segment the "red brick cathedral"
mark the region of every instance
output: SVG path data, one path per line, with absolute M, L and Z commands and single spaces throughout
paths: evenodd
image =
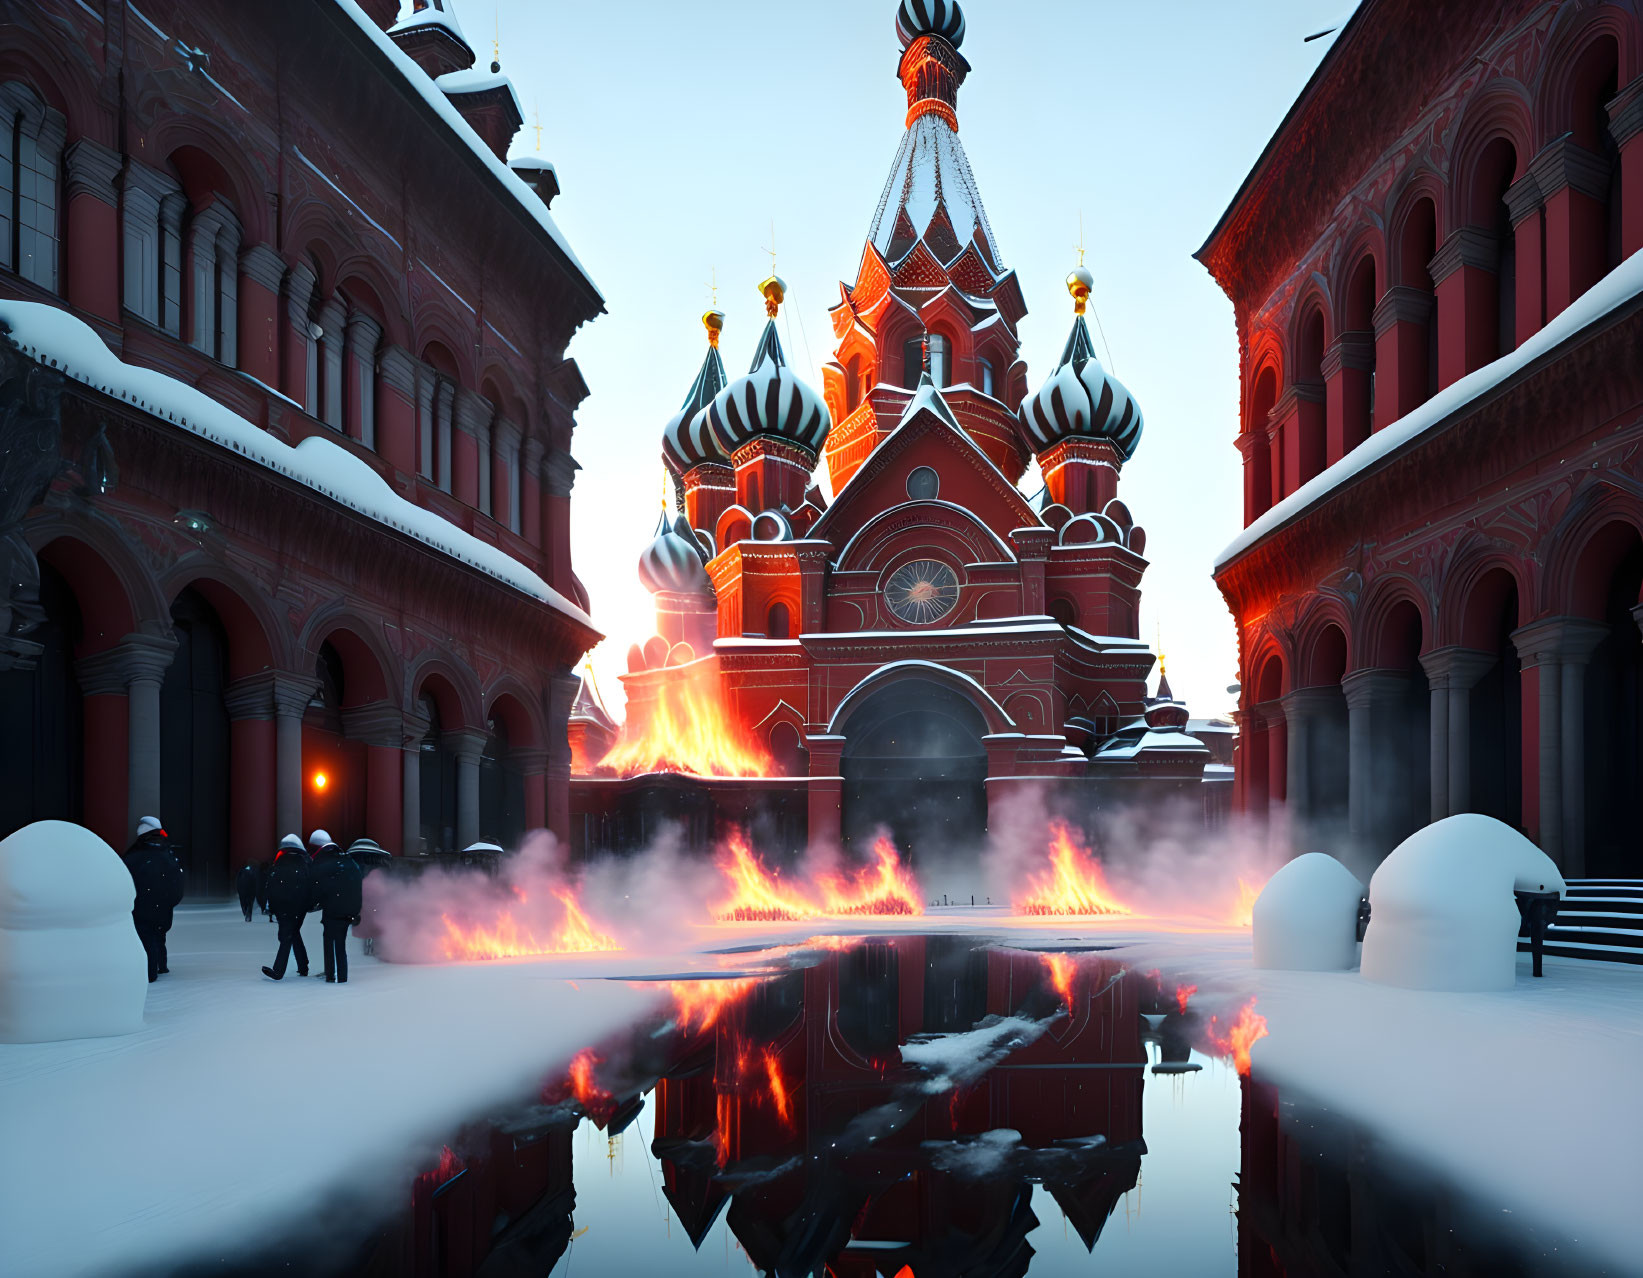
M 994 806 L 1024 784 L 1047 782 L 1093 804 L 1097 780 L 1200 797 L 1209 750 L 1188 732 L 1185 705 L 1146 693 L 1154 656 L 1136 635 L 1145 535 L 1118 494 L 1119 473 L 1142 439 L 1142 413 L 1133 396 L 1097 361 L 1083 314 L 1093 277 L 1081 266 L 1068 279 L 1075 315 L 1059 362 L 1034 392 L 1018 348 L 1025 293 L 989 223 L 958 129 L 957 94 L 968 72 L 960 7 L 944 0 L 904 0 L 898 10 L 899 77 L 907 92 L 906 128 L 869 228 L 857 273 L 830 312 L 836 344 L 819 394 L 790 368 L 777 332 L 784 285 L 774 276 L 760 285 L 768 316 L 744 375 L 730 381 L 720 355 L 721 312 L 704 315 L 710 345 L 698 376 L 663 433 L 663 458 L 676 483 L 677 511 L 642 555 L 640 577 L 656 597 L 660 637 L 632 652 L 626 681 L 631 732 L 668 682 L 706 675 L 787 776 L 807 778 L 809 837 L 853 839 L 888 823 L 906 846 L 931 831 L 947 841 L 981 833 Z M 1045 492 L 1030 500 L 1018 486 L 1036 456 Z M 814 470 L 825 459 L 833 500 L 824 499 Z

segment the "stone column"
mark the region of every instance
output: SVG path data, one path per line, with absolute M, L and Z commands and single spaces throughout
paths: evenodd
M 256 675 L 230 682 L 223 695 L 230 720 L 231 784 L 230 807 L 231 854 L 234 866 L 271 859 L 282 832 L 276 829 L 276 746 L 273 700 L 267 675 Z
M 1280 702 L 1286 723 L 1287 748 L 1286 761 L 1286 788 L 1291 827 L 1297 851 L 1301 851 L 1318 808 L 1317 781 L 1312 764 L 1319 745 L 1318 722 L 1336 703 L 1339 691 L 1331 685 L 1293 690 L 1281 698 Z
M 285 272 L 284 260 L 268 244 L 255 244 L 242 251 L 239 258 L 238 320 L 239 363 L 242 370 L 270 388 L 277 388 L 279 380 L 279 292 Z
M 842 789 L 841 760 L 846 738 L 840 735 L 819 734 L 806 736 L 810 767 L 808 787 L 808 837 L 812 846 L 837 846 L 841 843 Z
M 491 404 L 481 396 L 465 387 L 458 387 L 455 392 L 451 466 L 452 493 L 466 505 L 477 508 L 480 500 L 480 441 L 482 437 L 488 438 L 488 426 L 492 411 Z
M 1266 716 L 1258 706 L 1250 706 L 1241 712 L 1239 747 L 1242 771 L 1245 811 L 1252 816 L 1265 817 L 1269 804 L 1269 777 L 1270 753 L 1267 734 L 1268 728 Z
M 274 705 L 276 745 L 276 765 L 275 788 L 276 826 L 281 837 L 294 833 L 304 837 L 302 757 L 302 725 L 304 712 L 318 685 L 313 676 L 276 675 L 270 681 L 270 692 Z
M 1379 846 L 1379 835 L 1384 822 L 1379 818 L 1377 805 L 1385 805 L 1393 797 L 1386 793 L 1388 770 L 1376 754 L 1391 745 L 1386 739 L 1409 688 L 1409 676 L 1402 671 L 1369 668 L 1346 674 L 1341 685 L 1348 707 L 1348 761 L 1349 773 L 1348 822 L 1350 838 L 1358 848 L 1380 856 L 1390 849 Z
M 570 533 L 570 505 L 572 488 L 579 465 L 570 452 L 552 448 L 543 459 L 542 480 L 545 492 L 543 519 L 542 546 L 549 563 L 549 584 L 568 597 L 573 597 Z
M 1278 453 L 1274 453 L 1272 462 L 1275 476 L 1274 502 L 1288 495 L 1322 471 L 1325 465 L 1327 433 L 1325 391 L 1323 384 L 1313 381 L 1293 383 L 1279 398 L 1272 411 L 1272 420 L 1277 422 L 1281 453 L 1281 466 Z
M 1431 650 L 1420 658 L 1428 677 L 1431 694 L 1430 741 L 1431 787 L 1431 820 L 1470 810 L 1470 691 L 1498 660 L 1497 654 L 1455 646 Z
M 444 740 L 456 758 L 457 770 L 456 816 L 455 838 L 458 850 L 466 848 L 481 838 L 480 785 L 480 763 L 487 737 L 484 732 L 474 729 L 455 729 L 444 733 Z
M 81 691 L 84 741 L 84 776 L 83 823 L 116 849 L 123 851 L 135 834 L 128 822 L 129 749 L 127 680 L 125 666 L 118 647 L 76 661 L 75 676 Z
M 309 332 L 309 310 L 316 278 L 307 263 L 299 263 L 288 272 L 285 287 L 285 339 L 283 343 L 283 363 L 280 388 L 289 398 L 304 406 L 304 410 L 315 416 L 319 415 L 319 406 L 309 390 L 318 382 L 310 382 L 316 354 L 314 341 Z
M 517 525 L 522 533 L 523 526 L 514 507 L 514 477 L 518 471 L 521 434 L 519 427 L 504 419 L 498 418 L 492 425 L 491 484 L 491 514 L 496 523 L 511 529 Z
M 403 746 L 404 716 L 399 708 L 384 700 L 341 710 L 344 732 L 348 740 L 364 742 L 367 748 L 365 823 L 365 833 L 387 850 L 401 846 L 403 810 L 401 788 L 403 783 L 401 755 Z
M 322 364 L 323 374 L 319 381 L 319 395 L 316 413 L 326 424 L 342 432 L 345 426 L 343 410 L 345 322 L 348 313 L 340 298 L 332 297 L 320 308 L 317 321 L 322 329 L 317 356 Z
M 82 687 L 94 690 L 90 695 L 99 695 L 123 685 L 127 702 L 126 783 L 126 827 L 121 848 L 134 837 L 136 823 L 144 815 L 161 815 L 161 731 L 160 692 L 164 677 L 177 649 L 176 639 L 168 634 L 134 633 L 126 636 L 119 645 L 76 663 Z M 95 778 L 88 777 L 88 786 L 97 784 Z
M 418 474 L 417 397 L 417 363 L 403 347 L 391 345 L 382 348 L 378 357 L 381 393 L 376 404 L 375 446 L 379 454 L 398 470 L 408 475 Z
M 1266 726 L 1266 741 L 1268 753 L 1267 788 L 1270 809 L 1284 804 L 1288 798 L 1287 765 L 1289 756 L 1287 723 L 1282 700 L 1273 700 L 1256 706 Z
M 1607 105 L 1610 133 L 1620 151 L 1620 170 L 1615 179 L 1621 184 L 1621 254 L 1623 258 L 1643 249 L 1643 75 L 1634 79 Z
M 547 773 L 550 756 L 546 748 L 521 747 L 509 751 L 509 765 L 518 771 L 523 781 L 525 831 L 529 832 L 547 827 Z
M 1430 263 L 1430 273 L 1436 284 L 1438 304 L 1438 389 L 1444 388 L 1493 359 L 1497 349 L 1499 315 L 1498 288 L 1499 245 L 1495 234 L 1472 227 L 1460 227 L 1447 236 Z
M 1565 134 L 1551 142 L 1529 163 L 1529 175 L 1543 195 L 1545 212 L 1545 320 L 1555 318 L 1604 274 L 1607 267 L 1606 227 L 1608 212 L 1610 175 L 1605 161 L 1576 144 L 1572 134 Z M 1518 328 L 1520 342 L 1525 330 L 1520 321 Z M 1520 257 L 1519 276 L 1523 273 Z
M 118 195 L 114 183 L 123 162 L 120 153 L 83 136 L 64 153 L 65 187 L 65 242 L 62 260 L 66 296 L 71 305 L 114 322 L 119 319 L 119 240 Z
M 429 726 L 429 720 L 419 713 L 407 711 L 403 717 L 402 738 L 402 781 L 401 785 L 402 831 L 401 855 L 415 855 L 422 853 L 420 807 L 420 765 L 421 745 Z
M 558 840 L 568 845 L 570 817 L 569 791 L 571 767 L 571 756 L 568 739 L 568 724 L 570 713 L 581 685 L 580 678 L 565 666 L 549 678 L 546 699 L 548 731 L 548 757 L 545 776 L 545 824 Z
M 369 448 L 375 448 L 376 384 L 377 349 L 382 333 L 382 326 L 363 312 L 353 311 L 348 314 L 345 325 L 345 375 L 348 394 L 345 407 L 345 426 L 347 434 Z
M 1055 534 L 1050 528 L 1018 528 L 1010 531 L 1009 537 L 1020 566 L 1021 598 L 1020 609 L 1023 616 L 1037 616 L 1045 614 L 1047 606 L 1046 591 L 1046 568 Z
M 1371 332 L 1345 332 L 1324 353 L 1322 367 L 1325 383 L 1325 415 L 1327 423 L 1324 465 L 1332 465 L 1369 437 L 1372 425 L 1369 408 L 1371 380 L 1375 364 L 1375 338 Z
M 540 471 L 545 446 L 538 437 L 524 439 L 520 459 L 520 534 L 534 546 L 542 547 L 542 490 Z
M 1584 667 L 1592 652 L 1607 634 L 1607 626 L 1576 617 L 1552 617 L 1538 620 L 1511 633 L 1524 668 L 1535 670 L 1538 753 L 1535 813 L 1540 845 L 1568 876 L 1578 877 L 1584 868 Z
M 1426 400 L 1430 379 L 1428 336 L 1428 325 L 1433 321 L 1435 302 L 1433 295 L 1422 289 L 1398 285 L 1386 289 L 1373 314 L 1376 346 L 1375 368 L 1376 402 L 1372 430 L 1380 430 Z
M 1508 187 L 1503 197 L 1512 231 L 1515 259 L 1514 344 L 1520 344 L 1542 327 L 1547 317 L 1546 276 L 1546 224 L 1542 190 L 1532 170 Z

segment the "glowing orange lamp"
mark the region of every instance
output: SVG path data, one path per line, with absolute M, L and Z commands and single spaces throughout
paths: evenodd
M 326 773 L 322 772 L 316 772 L 313 776 L 312 780 L 315 789 L 322 791 L 327 787 L 329 779 Z

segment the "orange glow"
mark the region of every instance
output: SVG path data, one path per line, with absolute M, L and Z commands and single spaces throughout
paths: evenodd
M 595 1067 L 604 1061 L 590 1049 L 584 1048 L 574 1056 L 568 1068 L 568 1076 L 571 1093 L 583 1110 L 602 1128 L 614 1108 L 612 1094 L 598 1085 L 595 1076 Z
M 874 844 L 875 863 L 861 869 L 853 876 L 821 875 L 818 880 L 827 913 L 871 915 L 921 915 L 923 911 L 921 896 L 909 870 L 902 865 L 896 846 L 890 838 L 881 836 Z
M 323 791 L 327 787 L 329 780 L 327 774 L 321 771 L 313 774 L 312 782 L 315 789 Z
M 1233 1022 L 1223 1030 L 1217 1017 L 1210 1018 L 1209 1039 L 1216 1051 L 1232 1057 L 1238 1073 L 1248 1076 L 1251 1067 L 1250 1050 L 1255 1042 L 1268 1035 L 1266 1018 L 1255 1011 L 1256 1000 L 1252 998 L 1242 1006 Z
M 445 931 L 442 941 L 443 956 L 448 960 L 467 961 L 537 956 L 549 954 L 612 951 L 624 948 L 619 942 L 596 927 L 581 909 L 569 887 L 553 888 L 553 894 L 564 907 L 564 919 L 555 929 L 540 931 L 517 920 L 512 909 L 502 909 L 492 923 L 466 924 L 446 914 L 440 915 Z M 515 887 L 514 893 L 522 905 L 526 902 L 525 894 Z
M 793 1127 L 792 1108 L 791 1099 L 786 1082 L 780 1070 L 780 1064 L 774 1049 L 767 1047 L 762 1054 L 771 1096 L 781 1122 L 791 1131 Z
M 715 909 L 715 917 L 720 921 L 761 922 L 797 921 L 817 915 L 817 909 L 799 893 L 783 884 L 765 868 L 740 831 L 733 831 L 716 860 L 716 866 L 727 881 L 731 895 Z
M 1041 957 L 1047 969 L 1051 983 L 1070 1013 L 1073 1003 L 1073 992 L 1072 985 L 1077 966 L 1072 956 L 1064 953 L 1044 953 Z
M 1185 1015 L 1188 1009 L 1190 999 L 1196 994 L 1198 987 L 1194 984 L 1176 986 L 1175 996 L 1180 1014 Z
M 1025 894 L 1016 898 L 1012 904 L 1017 913 L 1029 915 L 1094 915 L 1131 914 L 1131 910 L 1116 900 L 1106 881 L 1102 868 L 1089 849 L 1079 844 L 1067 823 L 1056 821 L 1051 823 L 1050 869 L 1028 876 Z
M 1261 891 L 1261 886 L 1252 884 L 1240 876 L 1237 882 L 1238 896 L 1230 915 L 1230 921 L 1234 927 L 1248 927 L 1252 925 L 1252 914 L 1254 904 Z
M 439 1162 L 436 1168 L 421 1174 L 418 1179 L 425 1185 L 436 1188 L 444 1184 L 466 1168 L 462 1159 L 456 1155 L 449 1145 L 444 1145 L 442 1150 Z
M 674 1018 L 678 1028 L 685 1033 L 705 1030 L 715 1025 L 722 1013 L 754 986 L 757 978 L 744 977 L 669 982 L 669 990 L 675 1002 Z
M 674 772 L 708 776 L 769 776 L 776 768 L 767 751 L 747 732 L 720 695 L 716 665 L 711 662 L 698 671 L 676 666 L 676 677 L 670 674 L 655 684 L 656 697 L 639 703 L 630 696 L 628 717 L 615 743 L 599 764 L 627 777 L 656 772 Z
M 921 894 L 909 870 L 901 864 L 895 844 L 887 837 L 876 841 L 874 862 L 853 872 L 818 876 L 819 900 L 802 885 L 783 882 L 777 874 L 767 869 L 739 830 L 730 835 L 715 861 L 730 893 L 713 911 L 720 922 L 797 922 L 823 915 L 904 916 L 923 914 Z

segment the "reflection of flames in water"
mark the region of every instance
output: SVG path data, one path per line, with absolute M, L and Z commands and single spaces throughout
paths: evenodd
M 1182 1015 L 1186 1014 L 1190 1000 L 1196 993 L 1198 988 L 1196 984 L 1178 985 L 1175 991 L 1175 997 L 1179 1010 Z
M 766 1047 L 763 1053 L 763 1060 L 771 1098 L 781 1121 L 791 1132 L 793 1128 L 792 1105 L 787 1083 L 781 1071 L 779 1059 L 774 1048 Z
M 1012 904 L 1017 913 L 1028 915 L 1097 915 L 1130 914 L 1131 910 L 1115 899 L 1100 864 L 1089 850 L 1076 840 L 1070 827 L 1064 821 L 1051 822 L 1050 866 L 1049 871 L 1028 876 L 1025 894 L 1016 897 Z
M 1254 904 L 1261 891 L 1261 887 L 1250 883 L 1242 877 L 1237 879 L 1238 896 L 1230 914 L 1230 921 L 1234 927 L 1248 927 L 1252 925 L 1252 916 Z
M 1064 953 L 1045 953 L 1041 955 L 1053 987 L 1070 1013 L 1073 1005 L 1073 980 L 1076 970 L 1076 963 L 1072 956 Z
M 874 862 L 851 873 L 818 876 L 819 901 L 800 885 L 785 883 L 767 868 L 749 846 L 743 833 L 733 832 L 715 861 L 731 893 L 714 911 L 718 921 L 753 922 L 793 922 L 824 915 L 918 915 L 923 913 L 920 891 L 909 870 L 903 866 L 893 841 L 882 837 L 875 842 Z
M 1232 1056 L 1238 1072 L 1248 1076 L 1251 1067 L 1250 1050 L 1255 1042 L 1268 1035 L 1266 1018 L 1255 1011 L 1256 1000 L 1252 998 L 1240 1008 L 1230 1025 L 1223 1027 L 1218 1017 L 1211 1016 L 1208 1029 L 1209 1041 L 1217 1052 Z
M 446 914 L 440 915 L 445 931 L 441 941 L 444 957 L 450 960 L 463 961 L 535 956 L 548 954 L 609 951 L 623 948 L 614 938 L 598 929 L 580 908 L 570 888 L 556 887 L 550 891 L 563 907 L 564 918 L 557 926 L 538 927 L 520 922 L 512 906 L 502 909 L 492 923 L 466 923 Z M 524 890 L 516 886 L 512 890 L 521 908 L 530 903 Z
M 744 995 L 757 983 L 758 977 L 671 981 L 668 989 L 675 1002 L 674 1023 L 681 1032 L 688 1033 L 703 1031 L 714 1026 L 723 1012 Z
M 679 772 L 705 776 L 746 777 L 774 775 L 776 768 L 769 754 L 746 730 L 719 694 L 717 669 L 712 662 L 695 669 L 672 667 L 655 682 L 655 698 L 638 704 L 630 700 L 628 716 L 618 740 L 599 763 L 625 777 L 655 772 Z
M 423 1185 L 436 1189 L 449 1181 L 465 1169 L 465 1162 L 447 1145 L 443 1145 L 438 1167 L 420 1174 L 418 1181 Z

